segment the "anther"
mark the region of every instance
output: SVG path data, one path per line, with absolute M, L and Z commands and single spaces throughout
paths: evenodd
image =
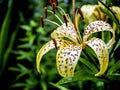
M 52 39 L 56 49 L 57 49 L 57 44 L 55 39 Z
M 48 0 L 48 1 L 52 7 L 53 9 L 54 14 L 55 14 L 56 8 L 57 4 L 58 6 L 58 1 L 56 0 Z
M 45 7 L 44 10 L 45 14 L 45 18 L 47 18 L 47 7 Z
M 43 15 L 42 17 L 41 15 L 40 19 L 40 23 L 43 28 L 44 26 Z
M 56 9 L 56 5 L 57 4 L 53 3 L 52 6 L 54 14 L 55 14 Z
M 63 14 L 63 16 L 66 26 L 68 26 L 67 22 L 68 22 L 66 15 L 67 14 Z
M 80 8 L 78 6 L 77 10 L 78 8 L 78 12 L 84 21 L 84 17 L 82 12 Z
M 54 0 L 49 0 L 47 1 L 51 4 L 49 5 L 52 5 L 53 1 Z
M 48 1 L 51 5 L 51 7 L 53 3 L 55 3 L 57 7 L 58 3 L 58 1 L 56 0 L 48 0 Z

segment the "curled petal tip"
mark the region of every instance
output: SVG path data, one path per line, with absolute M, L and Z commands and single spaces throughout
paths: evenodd
M 53 40 L 50 41 L 43 46 L 39 51 L 36 58 L 37 71 L 40 73 L 40 63 L 43 56 L 44 55 L 49 51 L 54 48 L 55 48 L 55 45 Z M 56 47 L 59 47 L 64 41 L 65 40 L 57 39 L 56 40 Z
M 37 71 L 40 75 L 41 72 L 40 71 L 39 64 L 37 62 Z
M 96 38 L 95 37 L 91 39 L 87 42 L 87 45 L 91 47 L 94 51 L 96 54 L 99 61 L 100 67 L 100 71 L 96 74 L 95 75 L 95 76 L 99 76 L 103 75 L 106 71 L 108 66 L 109 61 L 109 57 L 108 53 L 107 46 L 104 42 L 105 41 L 100 40 L 102 39 Z
M 102 75 L 99 71 L 98 73 L 95 74 L 95 77 L 98 77 Z

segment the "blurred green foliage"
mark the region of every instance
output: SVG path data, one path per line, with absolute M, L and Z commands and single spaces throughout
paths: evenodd
M 1 83 L 4 81 L 5 85 L 9 85 L 9 89 L 16 90 L 50 90 L 48 89 L 57 90 L 55 89 L 67 90 L 116 90 L 120 89 L 119 85 L 120 83 L 120 62 L 119 53 L 118 53 L 120 49 L 120 42 L 119 37 L 120 39 L 119 30 L 120 30 L 118 21 L 117 21 L 113 15 L 107 11 L 103 9 L 101 9 L 104 13 L 108 15 L 111 20 L 115 22 L 117 26 L 116 39 L 117 40 L 112 49 L 109 50 L 110 56 L 110 61 L 108 70 L 105 75 L 106 76 L 98 77 L 94 77 L 94 73 L 96 73 L 99 69 L 98 63 L 96 59 L 97 59 L 95 54 L 88 46 L 82 53 L 81 57 L 77 66 L 76 71 L 74 77 L 71 77 L 63 78 L 59 76 L 56 67 L 55 55 L 56 51 L 55 49 L 51 51 L 43 57 L 41 64 L 41 74 L 38 73 L 36 69 L 36 55 L 38 51 L 42 46 L 44 44 L 48 41 L 50 40 L 50 34 L 53 30 L 57 28 L 57 27 L 47 22 L 45 22 L 45 26 L 43 29 L 39 23 L 40 17 L 41 15 L 44 16 L 44 10 L 43 10 L 45 6 L 49 6 L 48 7 L 50 10 L 51 8 L 48 2 L 44 0 L 25 0 L 27 1 L 22 0 L 17 2 L 14 0 L 9 0 L 8 9 L 5 16 L 1 26 L 0 37 L 0 65 Z M 65 11 L 67 13 L 71 15 L 71 0 L 58 0 L 59 4 Z M 10 17 L 14 17 L 14 12 L 13 14 L 14 8 L 13 9 L 14 5 L 11 4 L 20 3 L 22 7 L 18 6 L 17 10 L 19 13 L 19 18 L 16 23 L 12 31 L 11 30 L 10 26 L 12 22 L 15 19 Z M 76 7 L 80 5 L 80 7 L 85 4 L 97 4 L 97 0 L 76 0 Z M 118 0 L 114 1 L 110 0 L 107 0 L 107 6 L 112 5 L 118 5 Z M 81 21 L 80 21 L 82 25 L 80 25 L 82 30 L 87 25 Z M 54 16 L 49 14 L 48 18 L 54 20 Z M 5 72 L 10 72 L 4 74 L 5 70 L 7 70 L 5 68 L 9 69 L 10 70 Z M 5 79 L 6 81 L 2 80 L 2 76 L 3 78 L 7 77 L 8 80 Z M 2 3 L 4 1 L 0 1 L 1 5 Z M 11 64 L 6 64 L 9 62 Z M 12 76 L 12 80 L 10 79 Z M 9 84 L 5 83 L 10 83 L 10 86 Z M 105 38 L 106 40 L 106 37 L 102 37 Z

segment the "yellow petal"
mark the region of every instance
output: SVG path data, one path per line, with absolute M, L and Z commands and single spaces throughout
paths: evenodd
M 108 19 L 107 15 L 105 15 L 102 11 L 101 13 L 100 7 L 105 8 L 101 5 L 84 5 L 81 7 L 81 11 L 82 11 L 85 23 L 89 23 L 88 24 L 92 22 L 97 20 L 101 20 L 106 21 Z M 80 20 L 80 15 L 78 14 L 75 19 L 77 25 L 78 27 L 79 18 Z
M 65 41 L 63 40 L 58 39 L 54 40 L 56 41 L 56 46 L 55 43 L 53 40 L 52 40 L 47 43 L 41 48 L 37 54 L 36 60 L 37 70 L 40 74 L 40 70 L 39 66 L 40 68 L 40 63 L 42 56 L 52 49 L 56 47 L 57 46 L 58 47 Z
M 120 7 L 115 6 L 111 6 L 113 7 L 110 7 L 113 12 L 119 21 L 120 24 Z
M 110 25 L 110 24 L 107 23 L 103 21 L 95 21 L 91 23 L 90 23 L 86 28 L 83 35 L 83 41 L 87 41 L 88 38 L 91 34 L 102 31 L 108 31 L 112 32 L 112 36 L 111 41 L 110 39 L 108 43 L 107 44 L 108 49 L 109 48 L 114 44 L 115 40 L 115 35 L 114 31 Z
M 59 47 L 59 49 L 57 53 L 56 60 L 57 67 L 59 74 L 63 77 L 69 77 L 74 75 L 74 71 L 80 55 L 80 53 L 82 49 L 80 45 L 73 44 L 73 43 L 68 42 L 66 43 L 65 43 Z
M 51 35 L 52 38 L 61 38 L 66 37 L 70 39 L 75 42 L 77 42 L 77 37 L 78 37 L 75 29 L 73 24 L 71 23 L 67 23 L 67 27 L 66 25 L 65 22 L 64 24 L 57 28 L 57 30 L 54 30 L 52 34 Z
M 94 75 L 96 76 L 100 76 L 104 74 L 107 69 L 109 60 L 109 57 L 107 47 L 105 43 L 103 43 L 105 42 L 100 39 L 96 38 L 93 38 L 89 40 L 86 44 L 92 48 L 96 54 L 98 58 L 100 65 L 100 71 L 96 74 Z
M 84 21 L 87 23 L 89 23 L 95 20 L 96 20 L 96 19 L 93 14 L 93 13 L 97 7 L 99 5 L 85 5 L 81 7 L 81 11 L 82 11 L 84 17 Z

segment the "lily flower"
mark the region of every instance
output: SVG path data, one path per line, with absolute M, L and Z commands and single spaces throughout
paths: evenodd
M 64 14 L 66 19 L 64 24 L 63 22 L 60 26 L 58 25 L 57 29 L 52 32 L 51 35 L 52 40 L 51 40 L 44 45 L 42 47 L 39 51 L 36 58 L 37 69 L 40 74 L 40 63 L 43 56 L 44 55 L 49 51 L 53 49 L 53 48 L 57 48 L 56 61 L 57 69 L 59 74 L 63 77 L 72 77 L 74 74 L 75 68 L 79 59 L 81 52 L 86 46 L 88 46 L 92 48 L 96 54 L 99 61 L 100 67 L 100 71 L 94 75 L 96 76 L 100 76 L 104 74 L 107 69 L 109 61 L 109 56 L 108 49 L 112 46 L 115 41 L 115 35 L 113 30 L 111 26 L 107 23 L 103 21 L 95 21 L 90 23 L 85 29 L 83 34 L 83 38 L 82 39 L 78 29 L 76 25 L 79 25 L 76 23 L 72 22 L 68 15 L 66 15 Z M 106 43 L 101 39 L 96 37 L 91 37 L 93 38 L 89 39 L 89 36 L 93 34 L 94 33 L 101 32 L 104 31 L 108 31 L 112 33 L 112 36 L 110 40 Z M 55 16 L 57 15 L 54 12 Z M 61 23 L 60 17 L 59 19 L 57 19 L 60 20 Z
M 84 21 L 89 24 L 89 23 L 93 21 L 100 20 L 107 21 L 109 17 L 104 13 L 102 12 L 100 8 L 102 8 L 106 9 L 106 7 L 100 3 L 97 5 L 93 5 L 87 4 L 89 5 L 84 5 L 81 7 L 81 11 L 84 17 Z M 112 6 L 108 8 L 113 12 L 114 16 L 115 15 L 119 22 L 120 24 L 120 7 L 116 6 Z M 78 14 L 76 18 L 76 21 L 79 21 L 79 18 L 82 17 Z M 103 2 L 105 3 L 106 1 L 106 0 Z M 113 23 L 114 25 L 114 22 Z
M 89 24 L 90 23 L 94 21 L 99 20 L 107 21 L 108 20 L 108 16 L 101 11 L 100 8 L 106 8 L 104 6 L 100 4 L 98 5 L 91 5 L 87 4 L 89 5 L 83 5 L 81 8 L 81 12 L 82 12 L 84 17 L 84 21 Z M 80 16 L 81 17 L 78 13 L 76 20 L 77 21 L 79 21 Z

